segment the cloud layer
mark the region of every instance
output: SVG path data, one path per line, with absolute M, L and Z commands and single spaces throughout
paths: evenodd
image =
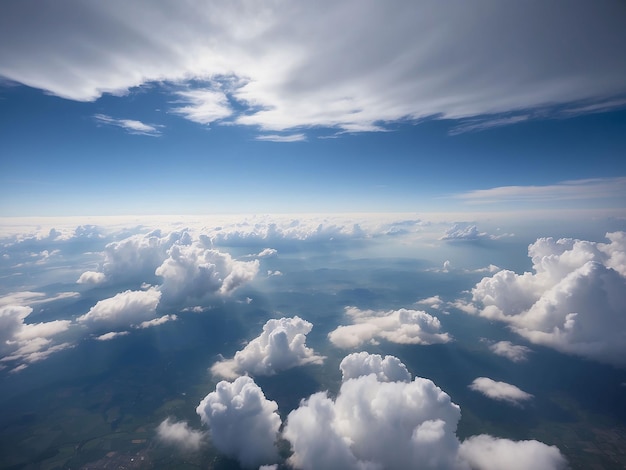
M 467 123 L 470 129 L 521 121 L 538 114 L 527 109 L 566 104 L 571 112 L 590 112 L 589 102 L 606 110 L 618 104 L 625 90 L 626 66 L 616 45 L 626 42 L 619 3 L 607 1 L 584 3 L 531 1 L 518 4 L 491 2 L 480 9 L 459 0 L 447 5 L 436 1 L 414 2 L 398 0 L 390 4 L 368 1 L 260 4 L 243 0 L 194 2 L 180 9 L 165 1 L 129 3 L 118 0 L 97 4 L 76 1 L 43 3 L 29 0 L 4 4 L 0 22 L 0 42 L 13 45 L 0 51 L 0 76 L 74 100 L 93 100 L 108 92 L 120 95 L 147 82 L 178 83 L 172 111 L 198 123 L 233 122 L 275 132 L 310 126 L 334 127 L 350 132 L 380 129 L 384 122 L 431 117 L 458 118 L 487 115 L 484 119 Z M 272 132 L 269 140 L 296 140 Z M 124 125 L 128 128 L 145 129 L 145 124 Z
M 306 364 L 321 364 L 325 358 L 318 355 L 310 348 L 306 347 L 306 336 L 311 330 L 314 325 L 296 316 L 291 318 L 271 319 L 265 323 L 261 335 L 249 342 L 243 350 L 237 352 L 233 359 L 218 362 L 212 366 L 211 370 L 213 374 L 227 378 L 233 378 L 245 373 L 256 375 L 272 375 L 279 371 Z
M 615 364 L 626 364 L 626 316 L 623 309 L 626 304 L 626 232 L 607 233 L 609 244 L 571 239 L 540 238 L 529 247 L 529 255 L 532 259 L 534 272 L 519 274 L 506 270 L 501 271 L 490 277 L 483 278 L 472 290 L 472 302 L 467 311 L 475 310 L 479 315 L 508 323 L 514 331 L 534 343 L 549 346 L 561 351 Z

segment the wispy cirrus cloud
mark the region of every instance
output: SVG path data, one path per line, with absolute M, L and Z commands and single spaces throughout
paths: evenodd
M 147 124 L 137 120 L 114 118 L 110 116 L 102 114 L 97 114 L 92 117 L 100 124 L 115 126 L 123 129 L 130 134 L 152 136 L 157 136 L 161 135 L 161 131 L 158 129 L 164 126 Z
M 306 140 L 306 135 L 302 133 L 297 134 L 281 135 L 274 134 L 260 135 L 256 137 L 256 140 L 262 141 L 279 142 L 297 142 Z
M 530 202 L 547 201 L 586 200 L 591 199 L 595 200 L 602 199 L 623 200 L 626 196 L 626 177 L 616 177 L 612 178 L 595 178 L 565 181 L 550 185 L 505 186 L 488 189 L 474 190 L 452 196 L 471 204 L 490 204 L 510 202 Z
M 0 76 L 71 100 L 94 101 L 105 93 L 125 94 L 134 87 L 153 82 L 203 86 L 197 94 L 181 96 L 189 103 L 176 111 L 187 118 L 204 124 L 228 117 L 232 122 L 274 132 L 319 126 L 350 132 L 383 130 L 389 122 L 430 118 L 457 119 L 492 116 L 484 122 L 469 122 L 457 128 L 465 131 L 518 122 L 522 115 L 535 116 L 534 110 L 555 106 L 581 113 L 624 106 L 626 65 L 617 44 L 626 42 L 619 2 L 572 3 L 565 1 L 512 3 L 491 2 L 479 9 L 467 2 L 444 3 L 433 1 L 415 2 L 396 0 L 391 4 L 367 1 L 273 3 L 200 1 L 179 10 L 166 1 L 83 3 L 76 1 L 43 3 L 31 0 L 4 5 L 0 21 L 0 42 L 13 45 L 0 51 Z M 122 126 L 153 135 L 156 130 L 128 122 Z M 220 88 L 225 78 L 232 86 Z M 29 14 L 35 5 L 39 15 Z M 108 52 L 94 55 L 93 49 Z

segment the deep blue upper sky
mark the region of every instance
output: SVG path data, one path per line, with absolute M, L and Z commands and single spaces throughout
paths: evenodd
M 391 5 L 363 2 L 322 5 L 287 4 L 265 10 L 251 2 L 238 10 L 219 2 L 202 2 L 183 8 L 171 2 L 90 5 L 79 2 L 4 2 L 0 9 L 0 121 L 0 216 L 243 212 L 430 211 L 522 207 L 562 208 L 597 207 L 625 208 L 626 186 L 626 63 L 616 44 L 626 44 L 624 4 L 606 0 L 593 5 L 531 2 L 523 8 L 494 2 L 478 11 L 476 5 L 425 2 Z

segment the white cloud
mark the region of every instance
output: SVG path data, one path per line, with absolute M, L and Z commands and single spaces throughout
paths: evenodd
M 152 288 L 144 291 L 132 291 L 128 290 L 106 299 L 99 301 L 85 314 L 77 318 L 77 322 L 97 328 L 102 327 L 127 327 L 138 322 L 148 320 L 153 318 L 160 300 L 162 294 L 157 290 Z
M 469 386 L 470 389 L 481 393 L 489 398 L 500 401 L 505 401 L 515 405 L 519 405 L 523 402 L 531 399 L 534 396 L 524 391 L 515 386 L 504 382 L 497 381 L 484 377 L 478 377 Z
M 204 443 L 205 435 L 203 432 L 191 429 L 186 421 L 174 422 L 171 418 L 167 417 L 156 429 L 158 438 L 164 442 L 175 446 L 185 451 L 196 451 L 200 449 Z
M 167 322 L 177 320 L 177 316 L 173 314 L 168 315 L 164 315 L 158 318 L 141 322 L 137 327 L 138 328 L 143 329 L 161 325 Z
M 244 467 L 251 468 L 264 464 L 274 463 L 278 459 L 278 455 L 275 443 L 281 423 L 281 419 L 277 413 L 277 404 L 273 401 L 267 400 L 261 389 L 250 377 L 245 376 L 237 378 L 233 383 L 223 381 L 218 383 L 215 391 L 210 393 L 201 401 L 196 410 L 202 421 L 209 429 L 212 442 L 217 449 L 227 455 L 236 458 Z
M 154 273 L 167 257 L 169 248 L 176 243 L 181 244 L 191 244 L 191 237 L 186 230 L 174 231 L 164 235 L 158 228 L 146 234 L 137 234 L 129 236 L 119 241 L 112 242 L 106 245 L 104 252 L 104 259 L 101 270 L 105 276 L 106 281 L 114 282 L 141 281 L 154 277 Z M 89 279 L 96 275 L 88 275 Z
M 450 4 L 433 1 L 384 4 L 374 1 L 276 3 L 269 5 L 252 2 L 202 2 L 179 9 L 164 1 L 123 2 L 118 0 L 95 4 L 80 2 L 44 4 L 23 0 L 4 7 L 0 29 L 0 43 L 13 45 L 0 51 L 0 76 L 74 100 L 93 100 L 107 92 L 122 94 L 146 82 L 202 82 L 201 96 L 184 97 L 187 105 L 172 107 L 190 119 L 205 123 L 223 119 L 275 131 L 315 126 L 334 127 L 351 132 L 380 129 L 386 122 L 403 119 L 440 118 L 465 118 L 485 114 L 492 123 L 532 115 L 528 110 L 557 104 L 581 113 L 601 104 L 606 109 L 623 104 L 625 66 L 617 44 L 626 42 L 619 3 L 609 2 L 572 4 L 566 1 L 504 4 L 493 1 L 479 10 L 463 1 Z M 29 15 L 35 3 L 40 14 Z
M 477 204 L 489 204 L 517 202 L 533 202 L 560 201 L 588 199 L 603 199 L 612 200 L 619 199 L 626 191 L 626 177 L 616 177 L 612 178 L 600 178 L 566 181 L 560 182 L 556 184 L 540 186 L 508 186 L 479 190 L 474 190 L 454 196 L 468 203 Z
M 498 439 L 488 435 L 480 435 L 471 437 L 462 443 L 460 449 L 460 456 L 469 463 L 473 469 L 484 470 L 525 470 L 529 469 L 538 470 L 555 470 L 567 468 L 567 463 L 556 446 L 548 446 L 535 440 L 521 441 L 513 441 L 506 439 Z
M 177 96 L 179 96 L 186 105 L 174 108 L 173 112 L 179 114 L 192 121 L 202 124 L 207 124 L 227 118 L 233 114 L 233 110 L 229 102 L 227 97 L 223 91 L 207 89 L 192 90 L 177 92 Z
M 505 357 L 510 360 L 514 362 L 522 362 L 527 360 L 528 355 L 531 351 L 528 347 L 519 345 L 515 345 L 508 341 L 500 341 L 489 346 L 489 349 L 494 353 L 501 356 Z
M 72 323 L 68 320 L 56 320 L 48 322 L 34 323 L 25 323 L 25 319 L 33 312 L 31 307 L 16 305 L 5 305 L 0 307 L 0 361 L 5 362 L 14 361 L 24 363 L 31 363 L 43 360 L 53 353 L 71 347 L 70 343 L 54 343 L 52 338 L 68 330 Z M 27 364 L 21 364 L 16 367 L 18 371 L 23 369 Z
M 94 119 L 100 124 L 109 125 L 119 127 L 123 129 L 130 134 L 152 136 L 158 136 L 162 134 L 158 128 L 163 126 L 161 126 L 146 124 L 138 120 L 120 119 L 115 118 L 102 114 L 95 114 Z
M 366 342 L 372 342 L 379 338 L 392 342 L 404 344 L 421 344 L 425 345 L 437 343 L 444 343 L 450 341 L 451 337 L 446 333 L 441 332 L 441 324 L 437 318 L 423 311 L 404 309 L 385 311 L 361 310 L 355 307 L 346 307 L 345 312 L 353 321 L 353 325 L 340 326 L 328 334 L 332 343 L 341 348 L 354 348 Z
M 259 269 L 259 261 L 257 260 L 247 262 L 234 260 L 230 254 L 211 249 L 204 248 L 195 242 L 191 245 L 183 245 L 175 244 L 168 251 L 168 258 L 156 269 L 155 274 L 163 278 L 161 289 L 164 295 L 176 299 L 198 299 L 210 294 L 228 295 L 243 284 L 254 279 Z
M 267 276 L 269 277 L 282 276 L 283 274 L 282 272 L 278 270 L 272 271 L 273 270 L 268 270 L 267 272 Z
M 121 336 L 125 336 L 129 334 L 129 332 L 127 331 L 122 331 L 120 332 L 110 332 L 97 336 L 95 339 L 99 341 L 109 341 Z
M 564 467 L 565 461 L 558 449 L 536 441 L 524 441 L 516 442 L 484 435 L 473 437 L 461 444 L 456 435 L 457 424 L 461 415 L 461 409 L 451 401 L 450 397 L 431 381 L 423 378 L 407 379 L 403 374 L 402 380 L 389 382 L 386 375 L 380 378 L 374 373 L 346 378 L 334 400 L 324 392 L 316 393 L 301 403 L 300 407 L 289 414 L 283 432 L 283 437 L 291 443 L 293 453 L 289 459 L 290 464 L 299 469 L 395 469 L 414 468 L 416 461 L 424 469 L 487 470 L 493 468 L 536 468 L 555 470 Z M 492 456 L 497 463 L 494 467 L 485 456 Z M 503 452 L 510 447 L 511 455 Z M 362 359 L 357 354 L 351 358 Z M 528 452 L 520 457 L 522 451 Z
M 63 299 L 80 297 L 80 294 L 76 292 L 63 292 L 56 294 L 50 296 L 40 292 L 26 291 L 20 291 L 7 294 L 1 297 L 0 298 L 0 307 L 10 305 L 17 305 L 21 306 L 34 305 L 50 302 Z
M 256 137 L 256 140 L 264 141 L 277 142 L 298 142 L 306 140 L 306 135 L 301 133 L 296 134 L 289 134 L 285 135 L 269 134 L 260 135 Z
M 494 239 L 495 237 L 484 232 L 479 232 L 475 224 L 458 223 L 447 229 L 444 235 L 439 240 L 455 240 L 470 241 L 486 239 Z
M 106 276 L 104 273 L 92 271 L 86 271 L 81 274 L 79 278 L 76 282 L 79 284 L 100 284 L 106 280 Z
M 227 378 L 232 378 L 245 373 L 256 375 L 272 375 L 279 371 L 306 364 L 321 364 L 325 358 L 318 355 L 310 348 L 306 347 L 306 336 L 311 330 L 314 325 L 296 316 L 291 318 L 270 319 L 265 323 L 261 335 L 249 342 L 243 350 L 237 352 L 233 359 L 221 361 L 214 364 L 211 369 L 212 373 Z
M 501 271 L 490 277 L 483 278 L 472 290 L 472 304 L 467 305 L 466 311 L 474 311 L 484 317 L 509 323 L 512 330 L 534 343 L 549 346 L 566 353 L 570 353 L 613 364 L 626 364 L 626 343 L 623 338 L 626 331 L 626 319 L 623 308 L 626 303 L 626 246 L 624 232 L 607 234 L 611 243 L 600 243 L 570 239 L 540 238 L 529 247 L 529 255 L 532 259 L 534 273 L 526 272 L 520 275 L 508 270 Z
M 256 256 L 256 257 L 261 258 L 267 258 L 276 256 L 278 252 L 276 249 L 270 248 L 266 248 L 259 252 Z
M 351 354 L 345 357 L 340 364 L 340 369 L 342 372 L 342 380 L 344 381 L 354 378 L 374 374 L 379 382 L 388 382 L 401 381 L 408 382 L 411 380 L 411 376 L 406 367 L 397 357 L 388 355 L 384 357 L 377 354 L 370 354 L 366 352 L 360 352 Z

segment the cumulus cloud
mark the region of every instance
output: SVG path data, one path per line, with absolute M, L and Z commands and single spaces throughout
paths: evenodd
M 149 82 L 184 84 L 173 89 L 177 99 L 171 110 L 188 119 L 204 124 L 220 121 L 254 126 L 276 132 L 313 126 L 332 127 L 350 132 L 380 130 L 386 122 L 427 118 L 457 119 L 484 116 L 479 125 L 513 123 L 535 115 L 528 110 L 558 105 L 571 113 L 591 112 L 599 106 L 606 110 L 623 104 L 625 66 L 616 44 L 626 43 L 619 3 L 605 1 L 572 5 L 566 1 L 505 4 L 491 2 L 479 11 L 464 2 L 394 2 L 391 6 L 374 1 L 276 3 L 270 6 L 253 2 L 201 2 L 178 10 L 166 2 L 156 2 L 44 3 L 28 0 L 5 5 L 0 25 L 0 42 L 13 45 L 0 52 L 0 76 L 72 100 L 93 101 L 105 93 L 124 94 L 133 88 Z M 40 15 L 29 15 L 36 4 Z M 465 126 L 477 128 L 475 118 Z M 108 52 L 94 57 L 93 50 Z M 169 41 L 161 40 L 165 31 Z
M 377 354 L 370 354 L 366 352 L 360 352 L 351 354 L 345 357 L 340 364 L 340 369 L 342 372 L 342 379 L 343 381 L 371 374 L 375 375 L 378 381 L 383 382 L 390 382 L 401 381 L 408 382 L 411 380 L 411 376 L 406 367 L 397 357 L 388 355 L 384 357 Z
M 528 355 L 531 351 L 528 347 L 520 345 L 515 345 L 508 341 L 499 341 L 489 346 L 490 350 L 497 355 L 503 356 L 510 360 L 514 362 L 522 362 L 527 360 Z
M 177 447 L 185 451 L 196 451 L 200 449 L 204 443 L 205 435 L 203 432 L 191 429 L 185 421 L 176 422 L 168 417 L 156 428 L 158 438 L 163 442 Z
M 31 307 L 15 305 L 0 306 L 0 362 L 12 362 L 33 363 L 44 359 L 55 352 L 71 347 L 70 343 L 54 343 L 52 338 L 68 330 L 71 324 L 70 320 L 59 320 L 37 323 L 26 323 L 25 319 L 33 312 Z M 23 369 L 27 364 L 20 364 L 16 368 Z
M 441 333 L 441 324 L 437 318 L 423 311 L 404 309 L 385 311 L 361 310 L 355 307 L 346 307 L 345 311 L 352 321 L 353 325 L 340 326 L 328 334 L 332 343 L 341 348 L 351 348 L 356 347 L 366 342 L 374 342 L 378 339 L 383 339 L 392 342 L 404 344 L 418 344 L 427 345 L 437 343 L 444 343 L 450 341 L 451 337 L 446 333 Z
M 508 470 L 525 470 L 531 468 L 535 470 L 555 470 L 567 468 L 567 464 L 557 447 L 544 444 L 535 440 L 521 441 L 514 441 L 507 439 L 498 439 L 488 435 L 481 435 L 471 437 L 462 443 L 459 451 L 461 458 L 468 462 L 473 469 L 486 470 L 498 470 L 506 468 Z
M 238 460 L 244 467 L 251 468 L 257 467 L 262 464 L 270 464 L 276 462 L 278 455 L 275 444 L 281 424 L 281 420 L 277 412 L 277 406 L 276 402 L 268 400 L 259 386 L 249 376 L 242 376 L 231 383 L 224 381 L 218 383 L 215 391 L 210 393 L 201 401 L 196 410 L 202 421 L 209 429 L 212 442 L 217 449 L 225 454 Z
M 445 234 L 439 240 L 446 240 L 450 241 L 455 240 L 468 241 L 472 241 L 486 239 L 493 239 L 497 237 L 488 234 L 485 232 L 481 232 L 478 230 L 476 225 L 459 223 L 446 230 Z
M 524 391 L 515 386 L 504 382 L 497 381 L 484 377 L 478 377 L 469 386 L 470 389 L 481 393 L 489 398 L 500 401 L 505 401 L 515 405 L 519 405 L 523 402 L 531 399 L 534 396 Z
M 272 375 L 279 371 L 306 364 L 321 364 L 325 358 L 318 355 L 310 348 L 306 347 L 306 336 L 311 330 L 314 325 L 296 316 L 291 318 L 271 319 L 265 323 L 261 335 L 249 342 L 243 350 L 237 352 L 233 359 L 218 362 L 212 366 L 211 370 L 213 374 L 227 378 L 232 378 L 245 373 L 256 375 Z
M 533 272 L 518 274 L 508 270 L 501 271 L 490 277 L 483 278 L 472 290 L 472 301 L 464 310 L 492 319 L 507 322 L 514 331 L 533 343 L 552 347 L 562 352 L 574 354 L 609 363 L 626 365 L 626 316 L 623 309 L 626 304 L 626 246 L 624 232 L 606 234 L 611 243 L 601 243 L 571 239 L 541 238 L 529 246 L 528 252 L 533 262 Z
M 76 282 L 79 284 L 98 284 L 103 283 L 106 279 L 105 273 L 100 272 L 90 271 L 86 271 L 81 274 L 79 278 Z
M 109 327 L 127 327 L 138 322 L 152 319 L 154 316 L 161 297 L 161 293 L 153 288 L 143 291 L 132 291 L 128 290 L 106 299 L 99 301 L 85 314 L 77 318 L 78 323 L 87 325 L 94 328 Z
M 565 461 L 558 449 L 536 441 L 524 441 L 516 442 L 485 435 L 473 437 L 461 444 L 456 435 L 456 428 L 461 415 L 460 407 L 452 402 L 449 396 L 431 381 L 423 378 L 411 379 L 402 373 L 399 381 L 389 381 L 388 375 L 378 376 L 382 367 L 361 367 L 369 360 L 381 365 L 380 356 L 350 355 L 344 361 L 347 366 L 355 365 L 358 372 L 345 378 L 334 401 L 325 391 L 312 395 L 288 415 L 282 436 L 291 443 L 293 453 L 289 459 L 289 464 L 302 469 L 396 469 L 413 468 L 418 461 L 421 468 L 442 469 L 538 468 L 555 470 L 564 467 Z M 498 464 L 494 467 L 484 455 L 493 455 Z M 395 366 L 402 365 L 397 359 L 388 357 Z M 511 455 L 505 452 L 510 447 Z
M 232 259 L 230 254 L 211 249 L 207 249 L 196 243 L 190 245 L 183 245 L 175 244 L 168 251 L 168 256 L 156 270 L 155 274 L 163 278 L 161 289 L 164 295 L 176 299 L 198 299 L 210 294 L 228 295 L 243 284 L 254 279 L 259 269 L 259 260 L 245 262 Z

